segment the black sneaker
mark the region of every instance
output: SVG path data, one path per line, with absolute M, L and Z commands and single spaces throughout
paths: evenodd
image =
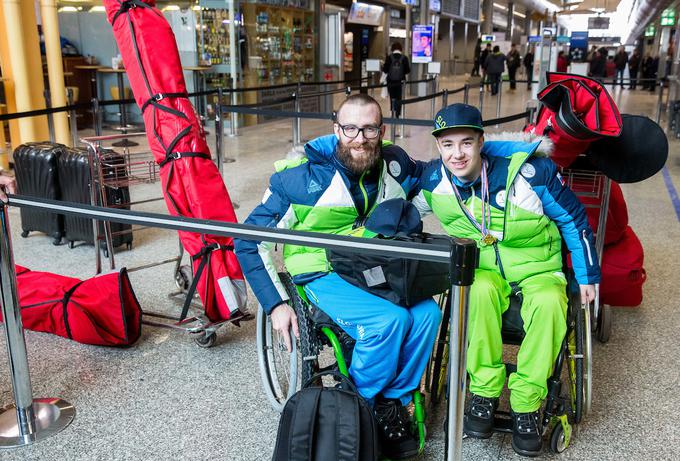
M 523 456 L 534 457 L 538 456 L 542 450 L 542 435 L 540 419 L 540 415 L 538 411 L 530 413 L 518 413 L 512 412 L 513 423 L 512 446 L 515 452 Z
M 390 459 L 398 460 L 416 456 L 419 450 L 419 444 L 417 439 L 411 431 L 411 419 L 408 412 L 398 399 L 393 399 L 377 398 L 374 411 L 381 444 L 381 450 L 384 456 Z
M 481 439 L 487 439 L 493 435 L 494 419 L 494 415 L 498 405 L 498 398 L 488 398 L 472 394 L 469 403 L 469 405 L 464 417 L 464 425 L 463 430 L 465 434 L 471 437 Z

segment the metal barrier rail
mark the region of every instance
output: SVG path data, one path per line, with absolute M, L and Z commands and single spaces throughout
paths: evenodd
M 449 368 L 450 380 L 448 406 L 448 460 L 460 460 L 462 456 L 462 431 L 466 382 L 466 369 L 467 321 L 469 302 L 469 288 L 474 280 L 474 273 L 478 263 L 479 251 L 474 240 L 452 238 L 449 245 L 432 245 L 331 235 L 322 233 L 304 232 L 157 214 L 107 208 L 14 195 L 10 195 L 8 205 L 23 207 L 105 221 L 147 225 L 153 227 L 234 237 L 328 248 L 340 248 L 383 255 L 388 254 L 399 257 L 448 263 L 452 292 L 449 349 L 454 360 Z M 2 203 L 0 251 L 1 262 L 0 273 L 8 354 L 10 358 L 10 370 L 16 405 L 16 419 L 13 428 L 19 442 L 16 447 L 53 434 L 64 427 L 73 419 L 74 413 L 73 407 L 69 405 L 71 412 L 62 411 L 62 419 L 69 419 L 65 424 L 59 418 L 51 425 L 40 421 L 36 408 L 41 402 L 33 401 L 24 336 L 18 299 L 7 206 Z

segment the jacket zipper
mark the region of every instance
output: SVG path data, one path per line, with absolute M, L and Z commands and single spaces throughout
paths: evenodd
M 364 200 L 364 208 L 363 215 L 366 215 L 368 212 L 368 196 L 363 183 L 364 177 L 366 173 L 367 172 L 363 172 L 360 178 L 359 182 L 359 186 L 363 196 Z
M 586 248 L 588 257 L 589 265 L 592 266 L 593 264 L 593 260 L 590 245 L 586 236 L 586 230 L 583 230 L 582 233 L 583 241 Z

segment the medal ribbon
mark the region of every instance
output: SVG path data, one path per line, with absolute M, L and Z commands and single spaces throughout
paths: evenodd
M 482 235 L 482 239 L 486 239 L 490 234 L 489 230 L 491 221 L 491 210 L 489 202 L 489 187 L 487 173 L 487 161 L 482 159 L 481 179 L 482 221 L 481 223 L 478 222 L 474 215 L 464 203 L 460 193 L 452 178 L 452 185 L 458 201 L 464 213 L 469 220 Z

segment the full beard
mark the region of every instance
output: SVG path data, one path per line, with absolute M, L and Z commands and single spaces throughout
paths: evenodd
M 344 166 L 351 172 L 356 175 L 360 175 L 376 166 L 381 158 L 380 139 L 367 141 L 362 144 L 354 143 L 343 144 L 339 143 L 337 147 L 337 157 Z M 350 149 L 355 148 L 363 146 L 365 150 L 361 155 L 353 155 Z

